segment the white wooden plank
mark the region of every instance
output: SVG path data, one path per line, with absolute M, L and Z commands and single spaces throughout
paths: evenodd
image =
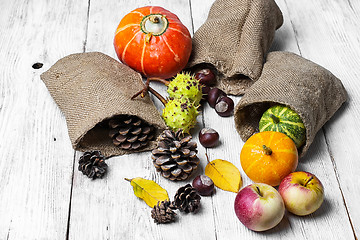
M 213 210 L 211 205 L 212 199 L 203 197 L 201 211 L 196 214 L 182 214 L 177 211 L 178 215 L 177 222 L 166 225 L 156 225 L 150 215 L 151 208 L 135 196 L 130 185 L 124 178 L 142 177 L 153 180 L 168 191 L 171 200 L 175 194 L 177 189 L 191 181 L 179 182 L 173 182 L 163 178 L 156 172 L 152 162 L 150 152 L 126 155 L 112 158 L 107 161 L 109 165 L 109 173 L 103 180 L 90 181 L 75 169 L 69 239 L 76 239 L 183 239 L 215 239 L 213 228 Z M 113 39 L 115 30 L 122 17 L 135 8 L 148 5 L 155 5 L 163 7 L 175 13 L 188 28 L 192 32 L 189 1 L 138 1 L 107 1 L 106 5 L 95 1 L 91 1 L 89 28 L 86 51 L 101 51 L 117 59 L 113 47 Z M 159 84 L 152 84 L 162 95 L 166 96 L 166 87 Z M 202 162 L 205 161 L 203 148 L 199 147 L 199 156 Z M 158 100 L 154 99 L 159 111 L 162 107 Z M 201 115 L 198 120 L 201 122 Z
M 360 52 L 359 39 L 360 26 L 358 21 L 360 10 L 360 6 L 358 1 L 303 1 L 301 5 L 297 2 L 293 1 L 288 1 L 287 3 L 293 24 L 297 30 L 297 36 L 302 54 L 306 57 L 329 69 L 334 74 L 341 79 L 349 95 L 349 101 L 335 115 L 325 126 L 326 140 L 330 147 L 331 155 L 333 162 L 349 214 L 357 237 L 360 235 L 360 207 L 358 203 L 358 193 L 360 189 L 360 184 L 358 176 L 360 169 L 358 148 L 359 136 L 356 126 L 356 120 L 360 115 L 358 106 L 360 101 L 359 82 L 356 80 L 360 73 L 358 67 L 360 63 L 358 56 Z M 299 7 L 303 11 L 296 11 Z
M 192 15 L 194 30 L 195 31 L 205 22 L 207 18 L 211 7 L 215 0 L 202 1 L 192 0 L 191 1 L 191 7 Z
M 259 234 L 246 229 L 237 219 L 234 213 L 233 205 L 235 197 L 235 194 L 218 190 L 216 195 L 213 197 L 214 205 L 216 234 L 218 239 L 238 239 L 240 235 L 245 239 L 295 239 L 299 238 L 304 239 L 322 238 L 333 239 L 349 239 L 353 236 L 351 229 L 342 200 L 341 195 L 329 154 L 321 131 L 308 154 L 305 158 L 301 160 L 297 170 L 299 171 L 304 170 L 312 172 L 318 176 L 323 182 L 327 191 L 326 200 L 323 206 L 315 213 L 307 217 L 297 217 L 291 214 L 287 214 L 281 223 L 275 228 L 263 234 Z M 211 159 L 221 158 L 229 161 L 239 168 L 243 176 L 244 186 L 252 183 L 242 170 L 239 159 L 240 153 L 243 143 L 236 132 L 232 118 L 222 118 L 217 115 L 214 110 L 207 106 L 204 112 L 205 125 L 216 129 L 219 133 L 222 139 L 222 143 L 219 147 L 207 150 Z M 297 43 L 294 35 L 295 31 L 292 26 L 287 9 L 287 7 L 283 1 L 277 1 L 284 15 L 284 24 L 276 33 L 272 50 L 292 51 L 299 54 Z M 199 9 L 193 6 L 198 1 L 192 1 L 193 15 L 197 15 L 194 9 Z M 241 97 L 232 97 L 237 104 Z M 194 27 L 199 25 L 194 22 Z
M 65 239 L 66 235 L 72 174 L 74 152 L 71 147 L 64 118 L 39 77 L 42 72 L 48 68 L 58 59 L 69 53 L 82 51 L 86 23 L 87 1 L 1 1 L 0 28 L 0 63 L 2 67 L 0 74 L 0 114 L 1 118 L 0 131 L 1 140 L 0 149 L 3 156 L 0 161 L 0 173 L 2 180 L 0 184 L 0 239 Z M 44 64 L 43 68 L 36 70 L 31 66 L 38 61 Z

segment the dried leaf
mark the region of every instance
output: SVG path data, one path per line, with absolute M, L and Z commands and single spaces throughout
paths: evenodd
M 216 159 L 208 163 L 206 167 L 205 168 L 205 174 L 212 179 L 214 183 L 217 187 L 226 191 L 229 191 L 237 193 L 242 185 L 242 181 L 241 177 L 240 172 L 231 162 L 224 160 L 220 159 Z
M 126 179 L 124 180 L 130 181 L 131 186 L 133 186 L 134 194 L 138 197 L 144 200 L 146 204 L 153 208 L 158 202 L 159 201 L 169 200 L 168 194 L 167 191 L 160 186 L 155 182 L 151 180 L 144 179 L 139 177 L 131 179 L 124 178 Z

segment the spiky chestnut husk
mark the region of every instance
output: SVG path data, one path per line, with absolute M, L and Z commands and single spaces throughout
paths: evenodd
M 165 108 L 163 110 L 162 116 L 166 124 L 171 130 L 176 131 L 179 129 L 183 129 L 183 133 L 189 133 L 190 129 L 192 129 L 196 124 L 196 118 L 199 113 L 194 105 L 189 100 L 185 98 L 181 99 L 171 99 L 165 104 Z
M 200 81 L 193 76 L 188 73 L 178 73 L 174 79 L 169 83 L 167 91 L 171 99 L 172 98 L 187 98 L 197 106 L 202 98 L 203 93 L 202 92 L 202 86 L 200 83 Z

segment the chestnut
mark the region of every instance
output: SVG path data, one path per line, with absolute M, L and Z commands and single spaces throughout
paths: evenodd
M 204 196 L 209 196 L 213 193 L 214 189 L 214 183 L 211 178 L 205 175 L 199 175 L 193 180 L 192 184 L 193 188 L 195 188 L 199 195 Z
M 203 100 L 207 100 L 207 97 L 209 92 L 211 88 L 208 86 L 204 86 L 206 85 L 202 86 L 202 91 L 203 97 L 202 98 Z
M 217 145 L 219 141 L 219 136 L 218 132 L 211 128 L 202 128 L 200 132 L 199 133 L 199 140 L 202 146 L 207 147 L 205 148 L 213 147 Z
M 217 103 L 219 98 L 227 95 L 225 94 L 227 93 L 225 93 L 221 90 L 218 88 L 215 87 L 211 89 L 208 93 L 207 100 L 209 104 L 212 108 L 214 108 L 216 103 Z
M 195 74 L 195 78 L 199 80 L 200 83 L 205 85 L 207 86 L 211 86 L 216 84 L 216 77 L 214 73 L 209 69 L 201 69 Z
M 219 98 L 215 105 L 215 110 L 217 113 L 219 115 L 223 117 L 227 117 L 232 115 L 234 108 L 234 103 L 232 99 L 226 96 L 221 96 L 223 97 Z

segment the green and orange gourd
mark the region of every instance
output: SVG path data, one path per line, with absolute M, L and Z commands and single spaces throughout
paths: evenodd
M 302 120 L 300 116 L 293 110 L 290 107 L 282 105 L 275 105 L 264 112 L 260 120 L 259 124 L 259 128 L 260 132 L 268 131 L 272 131 L 281 132 L 285 134 L 293 140 L 297 148 L 301 147 L 305 143 L 306 139 L 306 130 Z

